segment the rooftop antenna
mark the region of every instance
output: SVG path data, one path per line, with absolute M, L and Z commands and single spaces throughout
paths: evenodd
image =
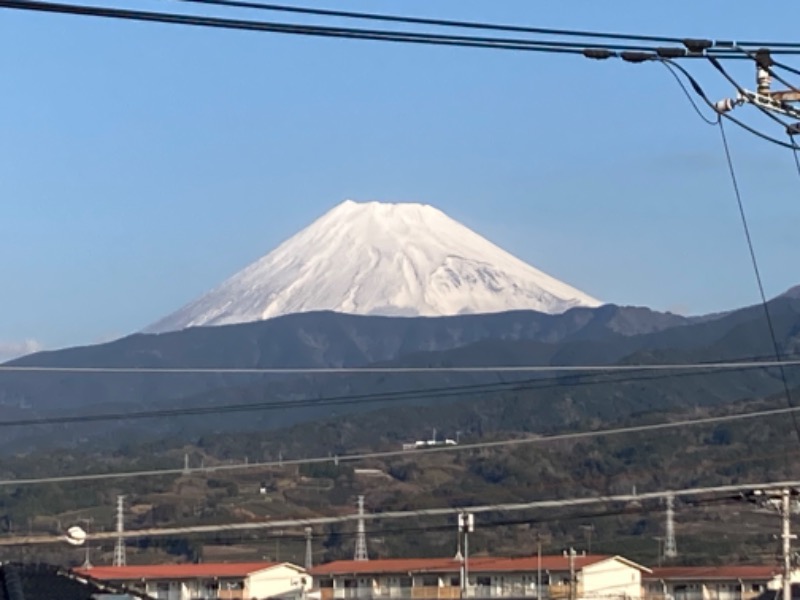
M 117 513 L 116 530 L 119 535 L 117 539 L 114 551 L 113 566 L 126 566 L 126 556 L 125 541 L 121 534 L 124 532 L 124 495 L 117 495 Z
M 357 505 L 359 518 L 357 524 L 357 533 L 354 560 L 359 561 L 365 561 L 369 560 L 367 550 L 364 514 L 364 496 L 359 494 Z

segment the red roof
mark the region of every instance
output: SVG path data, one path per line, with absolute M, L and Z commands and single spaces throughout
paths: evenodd
M 316 576 L 359 574 L 437 573 L 459 572 L 461 562 L 451 558 L 411 558 L 409 559 L 381 559 L 365 561 L 335 561 L 312 568 L 311 573 Z M 469 567 L 471 572 L 513 572 L 536 571 L 540 564 L 536 556 L 516 558 L 482 557 L 469 557 Z M 541 566 L 542 570 L 559 571 L 569 571 L 569 559 L 560 555 L 554 556 L 541 556 Z M 613 557 L 602 555 L 576 556 L 574 565 L 578 569 Z
M 732 565 L 728 566 L 694 567 L 659 567 L 653 568 L 651 573 L 644 576 L 645 580 L 712 580 L 716 579 L 733 580 L 743 579 L 748 580 L 769 580 L 782 572 L 779 567 L 772 565 Z
M 183 579 L 208 578 L 245 577 L 251 573 L 277 566 L 283 563 L 267 562 L 253 562 L 249 563 L 214 563 L 180 564 L 139 565 L 117 566 L 101 566 L 74 570 L 78 574 L 100 580 L 111 581 L 153 579 Z

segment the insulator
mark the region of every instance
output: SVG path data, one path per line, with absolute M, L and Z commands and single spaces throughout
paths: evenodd
M 761 95 L 770 95 L 772 78 L 768 69 L 759 64 L 757 67 L 756 79 L 757 85 L 757 92 Z
M 726 113 L 731 111 L 735 106 L 735 101 L 729 98 L 717 101 L 714 105 L 716 112 L 720 113 Z

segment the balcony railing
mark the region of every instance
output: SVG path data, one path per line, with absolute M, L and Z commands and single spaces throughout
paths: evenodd
M 458 600 L 462 597 L 479 599 L 500 598 L 528 598 L 533 599 L 537 597 L 535 588 L 521 585 L 513 586 L 470 586 L 463 597 L 460 587 L 454 586 L 429 586 L 401 587 L 325 588 L 320 589 L 320 600 Z M 553 600 L 550 596 L 543 594 L 542 600 Z M 564 600 L 569 596 L 563 595 Z

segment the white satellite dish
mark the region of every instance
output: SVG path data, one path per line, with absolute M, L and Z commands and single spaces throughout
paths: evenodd
M 79 526 L 73 526 L 68 529 L 66 533 L 65 538 L 68 543 L 72 545 L 79 546 L 83 544 L 86 540 L 87 536 L 86 532 Z

